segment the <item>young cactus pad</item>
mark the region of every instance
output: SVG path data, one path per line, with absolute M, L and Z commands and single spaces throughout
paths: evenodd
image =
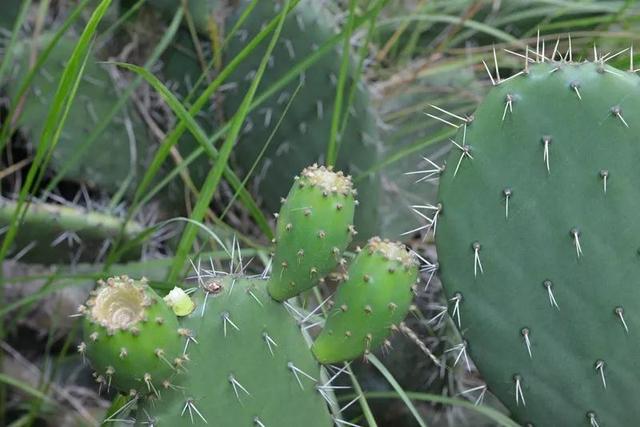
M 171 380 L 187 359 L 183 355 L 183 349 L 187 335 L 178 325 L 178 321 L 172 310 L 147 284 L 145 279 L 136 281 L 122 275 L 102 282 L 92 297 L 80 311 L 85 314 L 84 340 L 77 349 L 89 358 L 96 372 L 96 380 L 106 388 L 113 386 L 124 391 L 133 390 L 144 393 L 157 393 L 164 383 Z
M 348 270 L 348 279 L 338 287 L 335 304 L 328 316 L 324 329 L 313 345 L 313 351 L 317 359 L 323 363 L 333 363 L 356 358 L 383 343 L 397 324 L 403 320 L 409 309 L 413 294 L 412 289 L 418 278 L 417 262 L 412 255 L 408 253 L 404 245 L 375 237 L 370 240 L 367 245 L 355 258 Z
M 281 208 L 278 218 L 276 237 L 276 249 L 273 261 L 273 271 L 268 286 L 269 292 L 274 299 L 282 301 L 298 294 L 314 286 L 325 276 L 335 268 L 341 258 L 341 254 L 350 242 L 354 233 L 353 220 L 356 201 L 350 178 L 339 172 L 334 172 L 322 166 L 315 165 L 305 169 L 296 180 Z
M 264 280 L 229 275 L 221 278 L 206 278 L 192 295 L 197 307 L 189 316 L 182 319 L 182 327 L 191 331 L 193 337 L 187 348 L 188 358 L 187 373 L 180 373 L 160 391 L 159 396 L 152 396 L 141 404 L 138 410 L 137 423 L 153 422 L 159 426 L 171 426 L 212 425 L 218 427 L 259 426 L 274 427 L 327 427 L 333 424 L 326 404 L 318 388 L 321 371 L 301 333 L 300 328 L 284 306 L 274 301 L 267 293 Z
M 640 276 L 640 185 L 638 130 L 640 126 L 640 78 L 633 73 L 611 68 L 600 59 L 593 63 L 549 62 L 529 64 L 526 72 L 495 85 L 472 118 L 462 124 L 440 184 L 439 197 L 440 204 L 436 241 L 442 280 L 450 301 L 450 310 L 466 341 L 469 352 L 493 392 L 510 409 L 514 418 L 526 426 L 636 426 L 640 417 L 640 406 L 636 403 L 640 378 L 640 294 L 637 281 Z

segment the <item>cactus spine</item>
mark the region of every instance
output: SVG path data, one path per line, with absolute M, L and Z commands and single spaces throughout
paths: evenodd
M 350 177 L 315 165 L 304 170 L 296 181 L 278 219 L 278 235 L 275 258 L 295 260 L 291 269 L 274 269 L 271 276 L 246 277 L 236 271 L 227 274 L 201 269 L 197 272 L 198 285 L 189 296 L 175 289 L 162 301 L 143 283 L 124 278 L 111 280 L 99 287 L 95 295 L 82 310 L 86 318 L 86 336 L 80 350 L 89 356 L 101 384 L 107 381 L 136 396 L 138 405 L 136 422 L 176 426 L 215 424 L 224 427 L 244 425 L 292 427 L 305 424 L 311 427 L 329 426 L 334 421 L 326 406 L 331 400 L 331 383 L 320 364 L 356 358 L 383 342 L 407 313 L 411 286 L 417 279 L 415 261 L 402 245 L 374 238 L 353 263 L 348 273 L 352 278 L 342 285 L 338 297 L 339 305 L 362 306 L 364 311 L 327 320 L 328 333 L 321 336 L 312 352 L 302 330 L 309 319 L 290 303 L 280 301 L 310 288 L 340 263 L 342 252 L 349 242 L 355 201 Z M 354 330 L 353 341 L 336 340 L 333 331 L 341 331 L 346 328 Z M 122 326 L 113 333 L 111 323 L 105 324 L 102 307 L 109 307 L 107 318 Z M 137 359 L 118 359 L 122 347 Z M 157 325 L 151 319 L 158 314 L 170 318 Z M 318 239 L 319 226 L 326 228 L 325 238 Z M 157 348 L 168 357 L 166 361 L 158 356 Z M 289 286 L 290 280 L 300 280 L 293 289 Z M 306 252 L 297 264 L 300 248 Z M 368 282 L 363 286 L 359 279 L 366 275 Z M 308 208 L 313 215 L 304 215 Z M 287 224 L 296 224 L 287 231 Z M 318 271 L 310 274 L 315 265 Z
M 514 418 L 526 426 L 633 426 L 640 417 L 640 409 L 635 402 L 639 377 L 640 340 L 633 338 L 640 326 L 640 308 L 636 280 L 640 273 L 637 212 L 640 207 L 637 128 L 640 121 L 640 78 L 633 73 L 612 68 L 596 55 L 595 62 L 575 63 L 570 61 L 538 61 L 513 78 L 495 84 L 472 118 L 463 122 L 440 183 L 436 241 L 442 280 L 451 303 L 450 307 L 470 353 L 493 393 L 509 408 Z

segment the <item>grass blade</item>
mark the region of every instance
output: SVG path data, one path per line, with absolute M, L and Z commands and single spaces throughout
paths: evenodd
M 354 27 L 356 15 L 355 12 L 356 4 L 356 0 L 350 0 L 349 5 L 349 19 L 347 23 L 346 29 L 343 33 L 344 40 L 343 44 L 342 57 L 333 111 L 330 135 L 327 151 L 327 166 L 334 166 L 337 159 L 339 137 L 338 133 L 342 110 L 345 85 L 350 72 L 350 53 L 351 47 L 350 42 Z
M 255 77 L 238 110 L 231 121 L 231 126 L 214 167 L 207 177 L 200 193 L 200 197 L 190 218 L 198 223 L 202 220 L 221 178 L 244 121 L 249 111 L 252 102 L 269 60 L 278 40 L 286 18 L 290 10 L 289 5 L 292 0 L 287 0 L 279 17 L 276 28 L 261 62 Z M 195 239 L 197 229 L 190 223 L 185 230 L 178 246 L 174 262 L 168 276 L 168 281 L 172 282 L 178 279 L 190 249 Z
M 420 427 L 427 427 L 427 425 L 423 419 L 420 415 L 408 396 L 392 375 L 382 363 L 372 354 L 368 354 L 366 357 L 369 362 L 378 370 L 394 389 L 398 395 L 403 401 L 414 417 Z

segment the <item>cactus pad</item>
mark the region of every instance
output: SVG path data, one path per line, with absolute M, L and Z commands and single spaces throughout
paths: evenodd
M 182 350 L 188 333 L 183 329 L 179 328 L 177 319 L 173 312 L 147 284 L 146 280 L 136 281 L 123 276 L 118 278 L 111 278 L 101 284 L 92 297 L 81 310 L 85 315 L 84 342 L 80 344 L 79 351 L 89 357 L 96 372 L 96 381 L 106 388 L 112 386 L 125 391 L 133 390 L 145 393 L 159 394 L 159 389 L 177 373 L 186 359 L 183 355 Z
M 316 387 L 320 377 L 320 367 L 313 357 L 296 323 L 284 307 L 269 297 L 264 280 L 230 276 L 221 279 L 205 280 L 193 295 L 197 308 L 191 315 L 183 319 L 182 326 L 192 331 L 193 339 L 187 349 L 189 375 L 177 375 L 172 383 L 160 392 L 160 397 L 145 401 L 138 411 L 138 423 L 144 423 L 150 420 L 161 426 L 215 425 L 220 427 L 259 426 L 295 427 L 303 425 L 311 427 L 329 427 L 332 422 L 325 402 Z
M 636 404 L 640 370 L 640 297 L 636 280 L 640 277 L 640 226 L 635 215 L 640 211 L 640 180 L 638 132 L 640 125 L 640 78 L 634 74 L 609 67 L 601 61 L 580 63 L 548 62 L 529 65 L 528 72 L 494 86 L 471 120 L 462 125 L 440 184 L 439 199 L 442 204 L 436 238 L 442 280 L 451 302 L 450 310 L 465 339 L 471 356 L 488 382 L 489 389 L 501 399 L 523 425 L 548 426 L 633 426 L 640 420 L 640 406 Z
M 24 261 L 47 264 L 77 262 L 96 262 L 109 248 L 110 242 L 116 239 L 122 226 L 122 220 L 118 217 L 96 211 L 89 211 L 84 208 L 32 201 L 24 217 L 13 245 L 15 255 L 22 253 L 19 258 Z M 130 222 L 124 229 L 122 244 L 132 245 L 119 258 L 125 261 L 139 258 L 142 251 L 141 242 L 135 242 L 135 237 L 145 229 L 140 223 Z M 0 229 L 9 224 L 17 207 L 17 202 L 0 198 Z
M 69 111 L 60 139 L 51 157 L 51 168 L 57 172 L 65 169 L 65 178 L 112 194 L 118 191 L 124 180 L 130 173 L 138 171 L 143 163 L 146 151 L 152 146 L 143 124 L 135 114 L 117 116 L 106 127 L 89 148 L 69 167 L 69 161 L 85 149 L 87 138 L 118 103 L 119 96 L 107 70 L 97 63 L 96 57 L 91 56 L 88 60 L 72 106 Z M 53 98 L 65 67 L 66 62 L 72 54 L 76 41 L 70 36 L 60 40 L 51 52 L 41 72 L 37 73 L 24 100 L 24 104 L 17 123 L 33 145 L 38 143 Z M 31 44 L 24 42 L 16 46 L 14 74 L 25 75 L 29 67 Z M 40 49 L 48 43 L 52 37 L 49 33 L 39 37 L 33 49 Z M 19 88 L 19 84 L 9 84 L 7 89 L 10 96 L 15 97 Z
M 333 309 L 329 314 L 324 329 L 314 344 L 313 351 L 317 359 L 323 363 L 331 363 L 353 359 L 384 343 L 396 325 L 403 320 L 407 313 L 412 299 L 412 288 L 418 279 L 417 263 L 402 244 L 376 238 L 372 238 L 367 245 L 356 257 L 349 268 L 347 281 L 339 286 Z
M 282 301 L 298 294 L 314 286 L 336 267 L 341 258 L 341 254 L 349 243 L 355 231 L 352 225 L 356 201 L 350 178 L 322 167 L 314 166 L 305 169 L 294 184 L 279 213 L 276 235 L 277 244 L 273 264 L 273 272 L 269 282 L 269 292 L 274 299 Z

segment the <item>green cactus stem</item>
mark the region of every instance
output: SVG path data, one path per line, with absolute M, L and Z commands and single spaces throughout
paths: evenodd
M 356 200 L 350 177 L 345 176 L 340 172 L 334 172 L 322 166 L 315 165 L 305 169 L 295 182 L 282 206 L 279 214 L 276 235 L 276 249 L 273 261 L 272 273 L 268 286 L 269 292 L 274 299 L 283 301 L 314 286 L 336 267 L 341 258 L 342 253 L 349 243 L 354 233 L 353 219 Z
M 30 205 L 24 217 L 13 245 L 13 254 L 24 261 L 47 264 L 78 262 L 94 262 L 109 249 L 109 244 L 118 237 L 122 226 L 122 219 L 111 215 L 82 208 L 34 201 Z M 135 237 L 144 230 L 143 226 L 134 222 L 129 222 L 124 229 L 124 245 L 132 244 L 122 255 L 120 259 L 124 261 L 138 259 L 142 251 L 141 242 L 135 242 Z M 17 208 L 17 202 L 0 198 L 0 228 L 9 225 Z
M 357 358 L 382 344 L 388 345 L 387 338 L 408 313 L 413 294 L 413 288 L 418 278 L 417 262 L 412 255 L 408 253 L 404 245 L 375 237 L 370 240 L 367 245 L 356 257 L 349 268 L 347 281 L 338 287 L 335 303 L 327 318 L 324 329 L 312 347 L 315 356 L 322 363 L 333 363 Z

